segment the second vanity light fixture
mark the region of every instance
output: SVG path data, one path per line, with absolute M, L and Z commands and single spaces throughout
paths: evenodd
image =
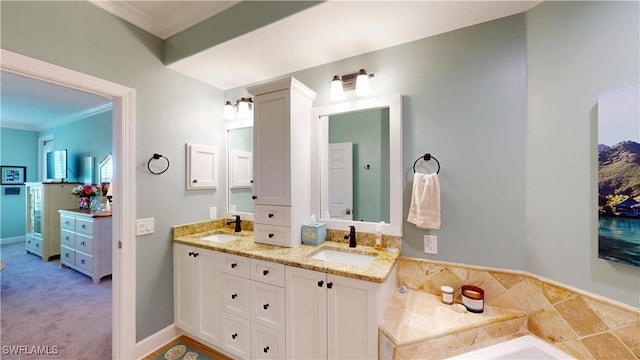
M 344 97 L 344 90 L 351 90 L 355 88 L 356 96 L 364 96 L 369 95 L 371 91 L 369 81 L 369 77 L 374 77 L 374 73 L 368 74 L 364 69 L 360 69 L 358 72 L 339 76 L 335 74 L 331 82 L 330 99 L 333 100 L 342 100 Z
M 226 101 L 223 111 L 223 120 L 233 120 L 237 118 L 235 117 L 242 118 L 248 116 L 253 106 L 253 99 L 243 97 L 236 101 L 235 105 L 230 101 Z

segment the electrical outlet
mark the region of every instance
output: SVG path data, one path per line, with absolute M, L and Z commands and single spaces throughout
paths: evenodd
M 427 254 L 437 254 L 437 236 L 433 235 L 424 235 L 424 252 Z
M 217 217 L 217 208 L 215 207 L 210 207 L 210 213 L 209 215 L 210 219 L 216 219 Z

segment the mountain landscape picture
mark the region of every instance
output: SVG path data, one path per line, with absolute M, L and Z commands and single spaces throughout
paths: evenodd
M 598 204 L 599 217 L 598 244 L 598 257 L 604 259 L 636 266 L 640 266 L 640 86 L 634 86 L 601 94 L 598 99 Z

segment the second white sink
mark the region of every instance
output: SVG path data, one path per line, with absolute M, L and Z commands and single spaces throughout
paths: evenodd
M 234 235 L 226 234 L 214 234 L 201 238 L 202 240 L 214 242 L 219 243 L 224 243 L 232 241 L 233 241 L 240 238 L 239 237 Z
M 332 262 L 339 263 L 347 265 L 356 266 L 369 266 L 376 258 L 376 256 L 347 252 L 340 251 L 328 249 L 323 249 L 309 257 L 312 259 Z

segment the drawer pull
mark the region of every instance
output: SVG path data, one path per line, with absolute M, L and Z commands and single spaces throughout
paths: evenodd
M 269 308 L 269 304 L 264 304 L 263 307 L 264 310 L 267 310 Z
M 82 241 L 81 244 L 81 246 L 85 246 L 85 241 Z
M 84 224 L 82 224 L 81 227 L 82 229 L 86 229 L 86 225 Z
M 268 275 L 269 271 L 270 270 L 263 270 L 263 275 L 266 276 Z
M 269 213 L 268 216 L 270 218 L 272 218 L 274 215 L 275 214 Z
M 231 268 L 236 268 L 237 267 L 237 263 L 232 263 L 231 266 Z
M 237 339 L 235 338 L 239 335 L 237 333 L 233 333 L 235 334 L 232 334 L 232 338 L 235 339 Z
M 268 353 L 269 349 L 270 349 L 269 346 L 267 346 L 263 348 L 263 352 L 266 353 Z
M 65 253 L 65 257 L 68 258 L 69 257 L 69 253 Z
M 273 235 L 275 234 L 272 233 L 268 234 L 269 239 L 270 238 L 273 238 L 275 236 Z
M 252 198 L 253 200 L 257 199 L 257 196 L 253 195 Z
M 70 222 L 69 221 L 65 221 L 65 223 L 66 225 L 70 225 Z
M 317 282 L 318 286 L 318 287 L 322 287 L 324 283 L 325 282 L 321 280 Z
M 69 236 L 65 236 L 65 238 L 68 242 L 70 240 Z
M 327 284 L 327 288 L 330 289 L 332 288 L 333 284 L 332 282 L 328 282 Z
M 232 300 L 233 299 L 236 299 L 238 295 L 234 293 L 234 294 L 231 295 Z
M 85 260 L 83 258 L 81 261 L 81 264 L 85 264 Z

